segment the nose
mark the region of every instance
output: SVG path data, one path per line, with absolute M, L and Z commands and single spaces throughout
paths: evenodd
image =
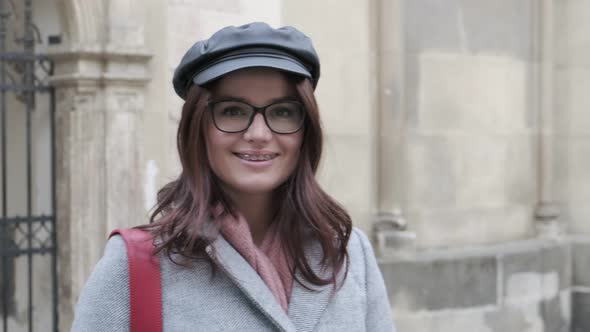
M 244 138 L 249 141 L 264 141 L 262 142 L 269 141 L 272 137 L 272 133 L 271 131 L 265 122 L 262 114 L 256 114 L 251 124 L 244 134 Z

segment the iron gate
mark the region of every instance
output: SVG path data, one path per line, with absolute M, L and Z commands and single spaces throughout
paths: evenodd
M 55 190 L 54 143 L 54 93 L 47 81 L 53 70 L 53 64 L 47 56 L 35 52 L 35 46 L 42 42 L 41 33 L 32 20 L 33 11 L 32 0 L 0 0 L 0 146 L 1 166 L 0 183 L 1 187 L 0 246 L 2 288 L 0 301 L 3 331 L 14 330 L 58 330 L 57 299 Z M 45 180 L 48 197 L 40 197 L 38 179 Z M 39 201 L 47 202 L 44 211 L 37 206 Z M 49 156 L 44 162 L 40 162 L 39 154 Z M 39 145 L 47 147 L 45 152 L 39 152 Z M 15 160 L 20 158 L 19 166 L 14 168 Z M 38 124 L 38 118 L 46 120 L 44 124 Z M 50 303 L 40 303 L 42 296 Z M 39 270 L 38 262 L 42 262 L 43 270 Z M 45 138 L 40 138 L 42 133 L 48 133 Z M 14 179 L 22 174 L 20 181 Z M 20 152 L 15 152 L 15 147 L 19 147 Z M 20 192 L 18 200 L 13 198 Z M 11 119 L 21 119 L 14 123 Z M 47 114 L 39 116 L 41 111 Z M 39 278 L 43 278 L 38 286 Z

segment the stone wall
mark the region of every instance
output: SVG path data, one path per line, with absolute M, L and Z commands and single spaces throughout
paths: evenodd
M 525 240 L 506 244 L 428 251 L 423 251 L 410 258 L 395 260 L 382 260 L 381 267 L 386 280 L 395 318 L 399 331 L 462 331 L 507 332 L 570 331 L 570 320 L 574 315 L 572 332 L 588 323 L 579 304 L 587 300 L 584 295 L 576 294 L 572 267 L 577 265 L 575 258 L 584 254 L 579 246 L 571 246 L 569 241 Z
M 536 126 L 532 91 L 533 34 L 530 29 L 533 25 L 532 1 L 515 1 L 506 0 L 489 2 L 449 1 L 442 4 L 437 0 L 404 1 L 403 14 L 405 49 L 405 105 L 407 150 L 405 168 L 407 174 L 405 212 L 409 225 L 417 234 L 417 246 L 422 248 L 494 243 L 525 238 L 533 233 L 532 214 L 536 198 L 536 172 L 534 142 L 534 133 Z
M 572 260 L 572 289 L 571 294 L 572 300 L 571 304 L 572 312 L 572 332 L 581 332 L 590 330 L 590 258 L 590 237 L 578 237 L 573 239 L 572 244 L 573 259 Z
M 563 218 L 568 224 L 569 231 L 574 234 L 583 233 L 590 234 L 590 206 L 587 201 L 590 196 L 590 131 L 590 95 L 588 91 L 590 87 L 590 36 L 587 32 L 590 26 L 589 20 L 586 15 L 590 10 L 590 5 L 587 1 L 573 0 L 569 1 L 561 0 L 555 2 L 556 18 L 555 59 L 555 102 L 554 115 L 556 123 L 556 130 L 558 134 L 554 143 L 556 152 L 555 161 L 556 195 L 561 204 L 563 211 Z
M 403 232 L 392 231 L 382 250 L 381 265 L 388 287 L 395 317 L 400 331 L 584 331 L 588 330 L 588 268 L 587 206 L 588 172 L 586 146 L 588 127 L 586 105 L 588 41 L 582 21 L 588 8 L 584 1 L 496 1 L 492 2 L 450 1 L 443 5 L 434 0 L 401 1 L 385 7 L 401 18 L 399 24 L 381 24 L 397 29 L 396 36 L 404 41 L 390 42 L 394 47 L 383 51 L 381 62 L 403 72 L 397 75 L 386 74 L 381 86 L 404 87 L 393 91 L 402 96 L 403 103 L 381 104 L 402 107 L 404 111 L 404 149 L 399 149 L 402 162 L 390 163 L 402 167 L 404 195 L 398 204 L 416 241 L 397 251 Z M 403 57 L 403 61 L 386 59 L 393 55 Z

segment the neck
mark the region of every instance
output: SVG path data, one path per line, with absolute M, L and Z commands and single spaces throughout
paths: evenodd
M 253 240 L 256 245 L 260 245 L 264 237 L 269 226 L 272 222 L 272 218 L 274 210 L 272 204 L 272 193 L 255 194 L 241 193 L 234 193 L 229 193 L 229 195 L 238 211 L 244 216 L 249 225 Z

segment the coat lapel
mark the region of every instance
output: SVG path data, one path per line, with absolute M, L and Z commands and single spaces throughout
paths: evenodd
M 296 331 L 295 327 L 270 290 L 259 275 L 243 257 L 240 253 L 236 251 L 230 243 L 220 234 L 217 238 L 207 249 L 207 253 L 215 260 L 228 276 L 236 285 L 253 303 L 257 307 L 282 331 Z
M 293 282 L 293 287 L 288 311 L 288 315 L 292 323 L 297 327 L 297 331 L 313 331 L 323 314 L 330 301 L 333 291 L 333 285 L 318 286 L 308 283 L 298 271 L 296 274 L 298 280 L 302 282 L 312 290 L 307 289 L 301 285 L 296 281 Z M 306 247 L 306 257 L 314 272 L 319 276 L 323 278 L 330 276 L 331 270 L 323 270 L 320 263 L 323 256 L 323 251 L 319 242 L 313 242 Z

